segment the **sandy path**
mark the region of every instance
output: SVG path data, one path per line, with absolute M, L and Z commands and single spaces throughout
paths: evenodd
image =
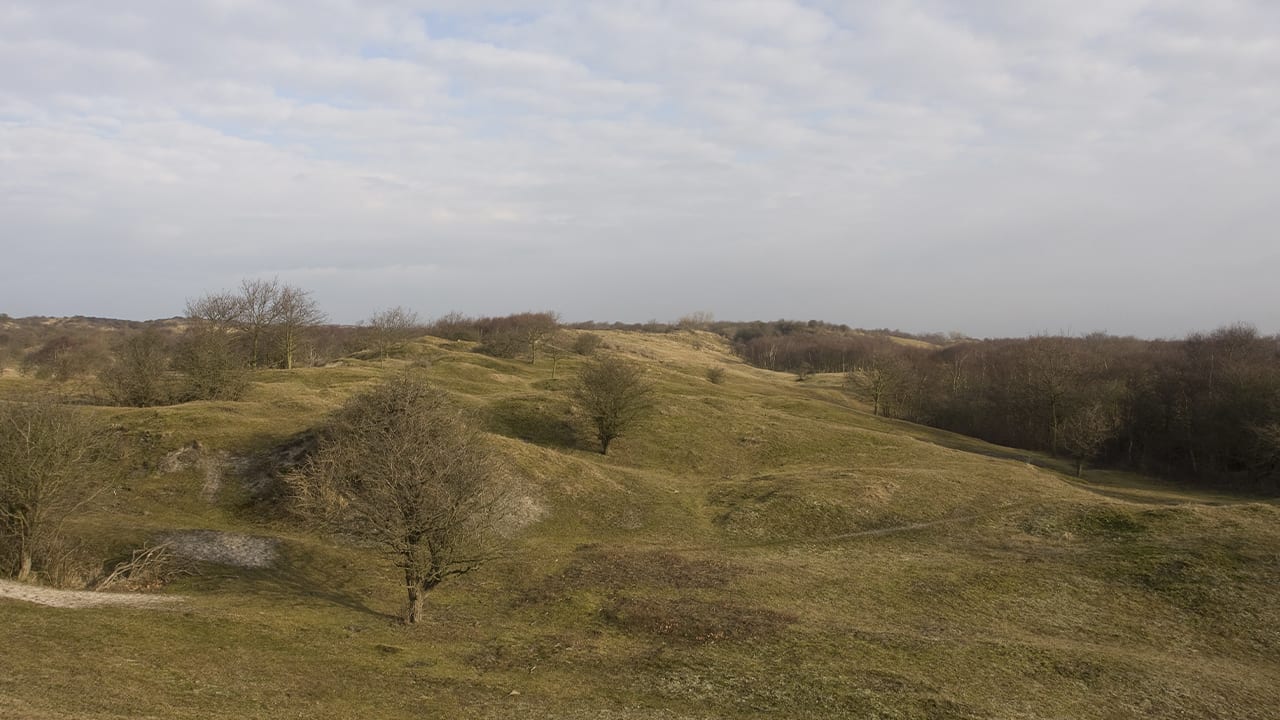
M 186 599 L 183 595 L 149 595 L 129 593 L 118 593 L 62 590 L 32 585 L 6 580 L 0 580 L 0 598 L 14 599 L 53 607 L 68 608 L 121 607 L 156 608 L 170 606 Z

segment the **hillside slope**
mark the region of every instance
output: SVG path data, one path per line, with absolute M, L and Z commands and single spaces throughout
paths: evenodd
M 869 415 L 821 377 L 808 381 L 744 366 L 710 333 L 646 335 L 604 331 L 607 350 L 643 360 L 659 390 L 658 408 L 648 422 L 599 456 L 584 438 L 563 388 L 577 360 L 522 362 L 481 357 L 464 344 L 424 338 L 404 357 L 382 364 L 350 359 L 334 367 L 260 373 L 247 399 L 150 409 L 94 408 L 134 439 L 136 474 L 77 527 L 91 546 L 122 551 L 160 533 L 199 527 L 279 538 L 279 560 L 265 570 L 211 564 L 164 590 L 187 598 L 164 609 L 108 607 L 69 610 L 0 599 L 0 715 L 31 718 L 446 717 L 669 718 L 733 717 L 1034 718 L 1186 717 L 1269 718 L 1280 703 L 1280 507 L 1189 493 L 1151 481 L 1104 473 L 1105 485 L 1075 481 L 1036 464 L 1052 461 Z M 473 408 L 521 472 L 527 522 L 508 558 L 433 591 L 425 623 L 409 629 L 396 622 L 403 594 L 386 559 L 291 525 L 252 500 L 263 456 L 308 428 L 360 387 L 405 368 L 435 380 Z M 159 462 L 194 441 L 201 443 L 197 462 Z M 710 366 L 727 368 L 723 385 L 706 381 Z M 16 392 L 28 379 L 5 378 L 0 393 Z

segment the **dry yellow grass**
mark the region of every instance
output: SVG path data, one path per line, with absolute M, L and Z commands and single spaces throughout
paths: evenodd
M 549 362 L 505 361 L 476 355 L 464 344 L 423 338 L 403 360 L 261 375 L 246 400 L 141 410 L 96 409 L 149 446 L 138 462 L 193 441 L 241 455 L 260 452 L 312 425 L 364 384 L 411 366 L 454 392 L 488 426 L 527 484 L 529 521 L 510 557 L 435 591 L 426 623 L 410 630 L 394 622 L 402 594 L 385 559 L 246 509 L 233 481 L 213 505 L 201 500 L 197 472 L 137 475 L 79 528 L 98 547 L 123 547 L 162 529 L 208 527 L 281 536 L 285 562 L 268 571 L 210 567 L 169 590 L 189 597 L 178 613 L 122 609 L 60 610 L 0 600 L 0 713 L 26 717 L 472 717 L 627 718 L 714 717 L 1054 718 L 1181 717 L 1270 718 L 1280 704 L 1279 508 L 1111 472 L 1078 482 L 1056 472 L 1053 460 L 870 415 L 842 395 L 831 377 L 806 380 L 744 366 L 716 336 L 689 331 L 657 336 L 605 331 L 605 349 L 644 361 L 662 399 L 652 418 L 601 457 L 581 435 L 562 386 L 579 358 L 562 359 L 553 382 Z M 726 367 L 723 385 L 706 381 L 708 366 Z M 24 381 L 4 378 L 3 394 Z

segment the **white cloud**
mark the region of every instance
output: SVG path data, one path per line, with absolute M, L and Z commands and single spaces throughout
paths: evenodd
M 1280 7 L 1262 0 L 1213 4 L 1127 0 L 1099 4 L 898 0 L 878 4 L 814 1 L 553 3 L 384 1 L 39 2 L 30 0 L 0 7 L 0 245 L 0 312 L 157 316 L 177 312 L 184 298 L 246 274 L 304 278 L 337 319 L 355 320 L 381 304 L 407 304 L 429 314 L 458 309 L 489 313 L 552 306 L 567 316 L 641 320 L 710 307 L 720 316 L 816 316 L 855 324 L 996 333 L 1072 328 L 1168 334 L 1242 318 L 1280 331 L 1280 297 L 1264 259 L 1274 259 L 1280 117 Z

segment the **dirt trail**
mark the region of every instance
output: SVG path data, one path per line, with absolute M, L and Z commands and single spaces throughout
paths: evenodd
M 141 594 L 62 590 L 32 585 L 6 580 L 0 580 L 0 599 L 14 599 L 52 607 L 67 608 L 118 607 L 157 608 L 171 606 L 186 600 L 186 596 L 172 595 L 145 595 Z

